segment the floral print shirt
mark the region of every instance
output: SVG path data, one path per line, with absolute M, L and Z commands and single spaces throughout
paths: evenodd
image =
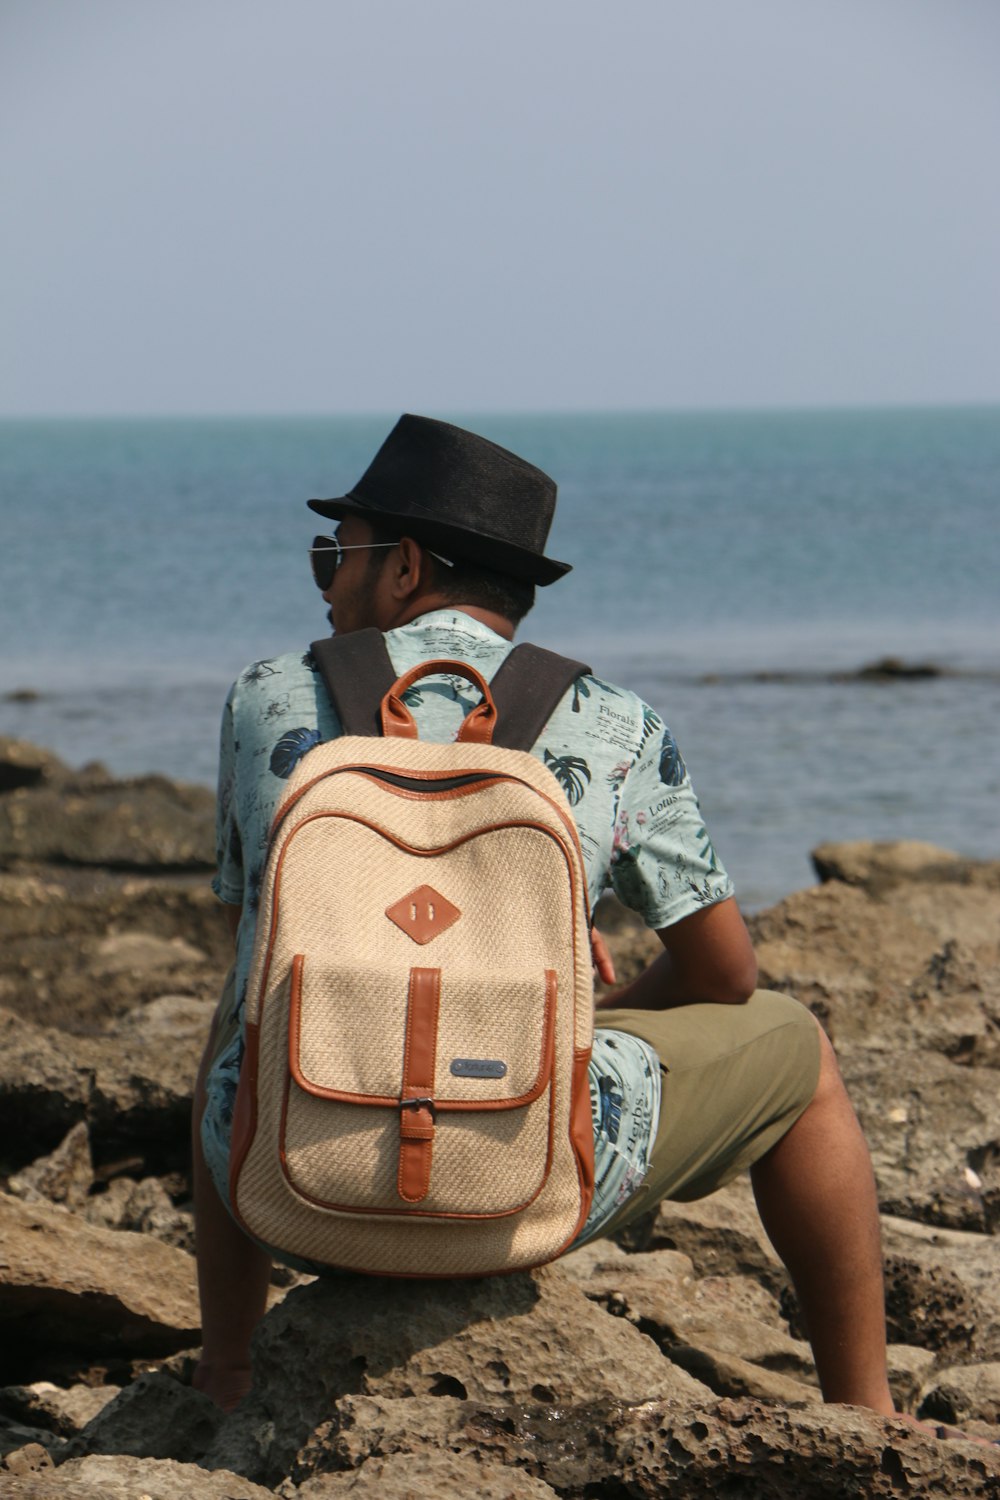
M 532 750 L 562 785 L 576 820 L 587 872 L 591 908 L 608 887 L 651 928 L 666 927 L 733 894 L 733 886 L 714 850 L 677 743 L 659 716 L 634 694 L 589 675 L 579 678 L 557 707 Z M 212 886 L 222 901 L 244 906 L 237 947 L 236 992 L 240 1004 L 244 996 L 270 825 L 295 764 L 315 744 L 338 736 L 341 727 L 309 652 L 256 662 L 244 670 L 229 693 L 223 716 L 217 810 L 217 873 Z M 434 610 L 384 637 L 397 674 L 434 657 L 466 660 L 489 679 L 512 648 L 512 644 L 460 610 Z M 462 720 L 479 699 L 474 686 L 459 676 L 426 677 L 405 695 L 422 737 L 444 742 L 454 738 Z

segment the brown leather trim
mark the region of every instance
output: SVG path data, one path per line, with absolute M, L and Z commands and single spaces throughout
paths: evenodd
M 595 1186 L 594 1128 L 588 1079 L 588 1071 L 591 1054 L 591 1048 L 574 1048 L 571 1088 L 570 1138 L 576 1158 L 581 1192 L 581 1212 L 575 1228 L 567 1243 L 571 1243 L 582 1229 L 590 1210 Z
M 462 912 L 440 892 L 427 883 L 411 891 L 385 909 L 386 917 L 417 944 L 426 945 L 452 926 L 462 917 Z
M 440 969 L 414 967 L 410 972 L 399 1122 L 399 1159 L 397 1181 L 399 1195 L 405 1202 L 418 1203 L 425 1198 L 429 1190 L 435 1129 L 432 1106 L 425 1102 L 433 1096 L 434 1088 L 441 977 Z M 408 1105 L 410 1099 L 421 1099 L 420 1105 Z
M 492 697 L 487 697 L 470 711 L 463 721 L 456 736 L 456 742 L 484 745 L 491 744 L 497 720 L 497 713 Z
M 386 738 L 403 738 L 415 740 L 419 738 L 416 724 L 407 706 L 394 690 L 385 696 L 380 708 L 381 735 Z
M 418 732 L 414 720 L 403 700 L 403 694 L 418 681 L 428 676 L 449 674 L 462 676 L 479 690 L 483 700 L 465 718 L 457 736 L 459 741 L 487 744 L 491 742 L 497 715 L 489 684 L 478 670 L 466 663 L 448 659 L 420 662 L 398 679 L 382 700 L 380 712 L 383 737 L 418 738 Z
M 519 1096 L 468 1100 L 434 1099 L 437 1112 L 471 1112 L 503 1110 L 523 1107 L 532 1103 L 541 1095 L 550 1080 L 555 1060 L 555 1027 L 558 977 L 555 971 L 545 970 L 544 1013 L 538 1072 L 529 1090 Z M 305 960 L 301 954 L 293 958 L 290 989 L 288 1042 L 290 1075 L 300 1089 L 313 1097 L 366 1106 L 398 1108 L 399 1098 L 394 1095 L 371 1095 L 326 1087 L 311 1080 L 303 1073 L 299 1054 L 302 986 Z M 433 1072 L 429 1086 L 417 1093 L 433 1094 Z M 427 970 L 433 973 L 440 975 L 440 970 Z
M 247 1228 L 237 1206 L 237 1191 L 240 1172 L 252 1145 L 257 1129 L 257 1095 L 259 1056 L 259 1026 L 247 1023 L 245 1027 L 244 1054 L 241 1064 L 231 1129 L 229 1176 L 229 1193 L 230 1205 L 235 1216 L 242 1225 Z

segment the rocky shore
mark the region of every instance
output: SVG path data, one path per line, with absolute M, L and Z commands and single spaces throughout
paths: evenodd
M 42 749 L 0 742 L 0 1495 L 16 1500 L 282 1496 L 483 1497 L 487 1500 L 623 1500 L 724 1495 L 755 1500 L 845 1496 L 1000 1496 L 1000 1450 L 937 1439 L 907 1424 L 821 1403 L 792 1295 L 742 1183 L 696 1205 L 663 1205 L 621 1244 L 599 1242 L 535 1273 L 451 1286 L 345 1277 L 320 1283 L 276 1273 L 273 1305 L 256 1338 L 254 1391 L 226 1418 L 189 1386 L 199 1338 L 190 1210 L 187 1124 L 193 1075 L 230 946 L 209 881 L 213 842 L 211 794 L 157 777 L 118 781 L 96 766 L 75 773 Z M 917 844 L 839 844 L 814 851 L 818 883 L 752 919 L 763 983 L 797 994 L 827 1025 L 872 1147 L 883 1210 L 892 1378 L 900 1409 L 1000 1439 L 1000 866 Z M 600 914 L 622 979 L 656 946 L 618 907 Z

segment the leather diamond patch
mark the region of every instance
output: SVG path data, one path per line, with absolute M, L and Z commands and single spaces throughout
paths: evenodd
M 419 945 L 427 944 L 455 923 L 463 913 L 430 885 L 422 885 L 386 909 L 386 916 Z

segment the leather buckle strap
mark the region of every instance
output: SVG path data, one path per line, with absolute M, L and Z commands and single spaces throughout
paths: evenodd
M 406 1202 L 415 1204 L 422 1201 L 429 1192 L 436 1113 L 433 1096 L 441 974 L 440 969 L 412 968 L 410 974 L 408 994 L 403 1076 L 399 1109 L 399 1158 L 397 1184 L 399 1195 Z

